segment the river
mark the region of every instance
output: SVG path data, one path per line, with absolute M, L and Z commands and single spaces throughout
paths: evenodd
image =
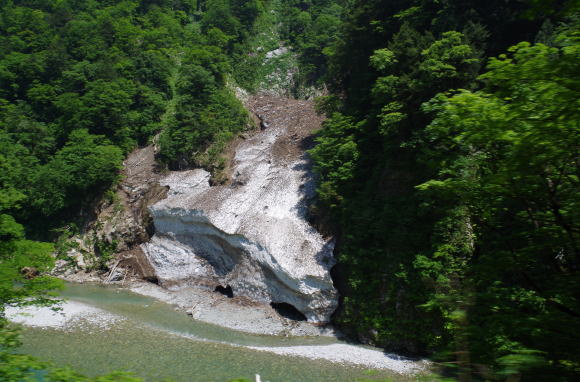
M 147 381 L 157 381 L 167 378 L 176 381 L 216 381 L 223 382 L 236 378 L 254 379 L 255 374 L 260 374 L 262 381 L 278 382 L 285 381 L 354 381 L 364 378 L 374 380 L 409 381 L 410 377 L 384 370 L 370 370 L 365 367 L 295 356 L 274 354 L 275 349 L 321 349 L 310 346 L 347 345 L 333 337 L 287 337 L 247 334 L 195 320 L 166 303 L 119 288 L 88 284 L 68 284 L 62 295 L 71 304 L 93 308 L 98 314 L 99 319 L 62 327 L 26 327 L 23 333 L 23 344 L 21 351 L 55 363 L 60 366 L 69 365 L 80 372 L 92 376 L 119 369 L 133 372 Z M 351 349 L 358 350 L 370 349 L 348 345 Z M 261 352 L 254 348 L 270 349 Z

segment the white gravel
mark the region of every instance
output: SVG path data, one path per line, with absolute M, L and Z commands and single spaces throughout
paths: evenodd
M 69 330 L 81 328 L 91 328 L 108 329 L 124 318 L 119 316 L 91 306 L 83 303 L 72 301 L 67 301 L 62 304 L 59 311 L 55 311 L 48 307 L 39 307 L 35 306 L 23 307 L 6 307 L 6 316 L 10 321 L 32 327 L 53 328 L 65 330 Z
M 401 374 L 416 374 L 426 369 L 429 364 L 425 361 L 417 361 L 408 359 L 400 356 L 358 346 L 346 344 L 331 344 L 329 345 L 319 345 L 280 347 L 247 347 L 254 350 L 268 352 L 281 355 L 303 357 L 311 359 L 322 359 L 333 362 L 340 363 L 346 363 L 376 369 L 386 369 Z

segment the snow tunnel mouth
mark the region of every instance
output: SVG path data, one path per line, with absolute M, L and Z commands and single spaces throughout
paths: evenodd
M 223 285 L 218 285 L 214 290 L 214 292 L 219 293 L 229 298 L 233 298 L 234 296 L 233 290 L 231 286 L 229 285 L 228 285 L 225 287 L 221 286 Z
M 148 282 L 157 285 L 161 285 L 161 283 L 158 277 L 156 276 L 146 276 L 142 278 Z
M 307 317 L 295 307 L 288 303 L 283 302 L 281 303 L 277 303 L 271 302 L 270 305 L 279 315 L 285 318 L 296 321 L 307 321 Z

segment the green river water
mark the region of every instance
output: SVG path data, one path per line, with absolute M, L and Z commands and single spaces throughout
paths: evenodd
M 236 378 L 247 378 L 253 380 L 255 374 L 260 374 L 262 381 L 279 382 L 341 381 L 372 380 L 408 381 L 408 378 L 382 371 L 372 372 L 364 368 L 348 366 L 326 361 L 279 355 L 247 349 L 242 345 L 261 346 L 283 346 L 338 343 L 338 339 L 323 337 L 284 337 L 246 334 L 194 320 L 168 304 L 118 288 L 93 285 L 82 285 L 70 284 L 63 293 L 63 297 L 99 308 L 126 318 L 106 329 L 90 326 L 79 327 L 72 331 L 38 328 L 28 328 L 24 331 L 21 351 L 55 363 L 60 366 L 68 365 L 81 372 L 92 376 L 119 369 L 133 372 L 147 381 L 159 381 L 166 378 L 176 381 L 214 381 L 224 382 Z

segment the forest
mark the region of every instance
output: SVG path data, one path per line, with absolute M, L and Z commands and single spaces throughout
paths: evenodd
M 574 381 L 580 374 L 580 199 L 579 187 L 580 111 L 580 8 L 575 0 L 281 0 L 1 0 L 0 5 L 0 317 L 0 376 L 16 381 L 31 370 L 46 367 L 39 361 L 10 352 L 19 342 L 3 316 L 4 307 L 17 304 L 51 304 L 61 283 L 48 276 L 29 278 L 21 269 L 32 268 L 48 273 L 54 261 L 51 254 L 64 226 L 73 230 L 90 215 L 91 206 L 115 188 L 125 156 L 135 148 L 152 142 L 159 144 L 158 164 L 173 171 L 201 167 L 209 169 L 218 183 L 225 164 L 220 154 L 229 142 L 251 126 L 251 119 L 233 90 L 238 84 L 253 92 L 259 84 L 259 63 L 252 57 L 253 39 L 273 15 L 280 37 L 297 58 L 297 78 L 290 92 L 299 97 L 306 88 L 318 90 L 317 111 L 327 117 L 310 153 L 318 179 L 317 202 L 309 209 L 317 224 L 338 237 L 333 277 L 342 301 L 332 320 L 352 339 L 410 356 L 429 357 L 441 367 L 441 379 L 468 381 Z M 71 371 L 54 369 L 50 381 L 86 380 Z M 98 381 L 132 381 L 133 377 L 116 374 Z

